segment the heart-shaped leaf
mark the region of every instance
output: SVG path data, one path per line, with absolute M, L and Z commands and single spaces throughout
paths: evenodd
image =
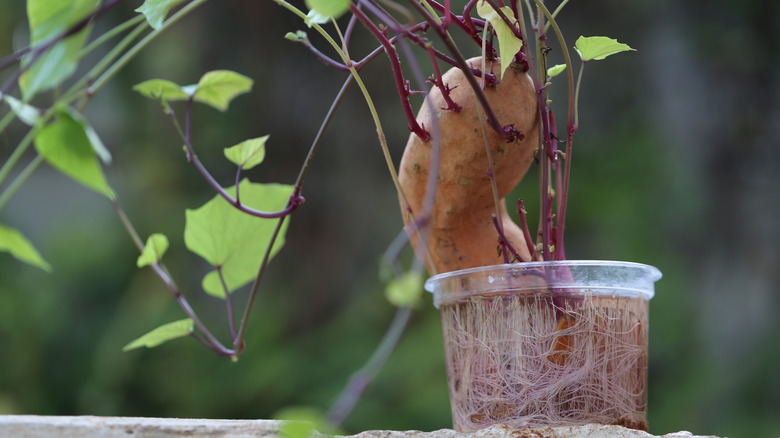
M 196 210 L 186 209 L 186 220 L 184 238 L 187 248 L 199 255 L 215 267 L 220 267 L 224 278 L 230 292 L 246 284 L 256 276 L 266 250 L 278 221 L 251 216 L 238 210 L 218 195 Z M 291 185 L 253 183 L 244 179 L 239 185 L 240 198 L 243 203 L 255 209 L 266 211 L 278 211 L 286 206 L 293 189 Z M 204 278 L 203 285 L 205 291 L 213 296 L 224 297 L 224 290 L 216 271 L 210 273 Z M 289 221 L 286 220 L 272 248 L 271 256 L 275 255 L 284 244 L 284 237 Z M 231 193 L 236 189 L 232 187 L 227 189 Z
M 592 60 L 602 60 L 607 57 L 614 54 L 626 51 L 636 51 L 633 48 L 614 39 L 602 36 L 586 37 L 580 36 L 575 44 L 575 48 L 582 60 L 586 62 Z
M 224 153 L 226 158 L 240 167 L 245 171 L 259 164 L 264 160 L 265 154 L 265 144 L 269 136 L 267 135 L 262 137 L 247 140 L 234 146 L 224 149 Z
M 182 90 L 181 86 L 170 81 L 162 79 L 152 79 L 140 83 L 134 86 L 133 89 L 145 96 L 155 100 L 159 100 L 164 102 L 173 101 L 188 100 L 190 96 Z
M 124 346 L 122 350 L 126 352 L 130 350 L 142 347 L 152 348 L 168 341 L 190 335 L 193 331 L 193 320 L 189 318 L 180 320 L 165 324 L 147 333 Z
M 254 84 L 252 79 L 238 73 L 227 70 L 214 70 L 203 75 L 197 84 L 182 86 L 170 81 L 162 79 L 153 79 L 142 82 L 133 87 L 134 90 L 150 98 L 161 101 L 165 105 L 170 101 L 178 101 L 191 99 L 211 106 L 221 111 L 226 111 L 231 101 L 239 95 L 249 92 Z
M 194 100 L 207 104 L 221 111 L 226 111 L 230 103 L 236 96 L 249 92 L 253 85 L 253 80 L 245 76 L 235 72 L 227 70 L 217 70 L 206 73 L 200 80 L 194 92 Z

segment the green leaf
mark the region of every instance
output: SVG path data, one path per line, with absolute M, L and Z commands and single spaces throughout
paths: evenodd
M 147 0 L 135 11 L 142 14 L 146 17 L 148 24 L 154 29 L 159 29 L 163 24 L 165 18 L 170 10 L 177 5 L 183 2 L 183 0 Z
M 148 238 L 143 250 L 137 261 L 137 266 L 139 268 L 159 262 L 169 246 L 168 238 L 163 234 L 155 233 Z
M 29 126 L 34 126 L 38 119 L 39 119 L 40 113 L 36 108 L 28 104 L 22 102 L 10 95 L 2 95 L 3 98 L 10 107 L 12 111 L 21 121 Z
M 181 86 L 170 81 L 161 79 L 148 80 L 136 85 L 133 89 L 145 96 L 162 102 L 187 100 L 191 97 L 196 101 L 209 105 L 221 111 L 226 111 L 230 103 L 236 96 L 249 92 L 253 85 L 253 80 L 241 74 L 227 70 L 217 70 L 205 73 L 196 85 Z
M 386 287 L 385 291 L 385 295 L 389 302 L 394 305 L 400 307 L 412 307 L 418 304 L 423 292 L 424 279 L 420 274 L 414 271 L 408 271 L 402 277 L 391 280 Z
M 551 78 L 556 76 L 563 72 L 566 68 L 566 64 L 559 64 L 552 67 L 548 68 L 547 74 L 548 78 Z
M 87 120 L 79 113 L 69 107 L 64 107 L 63 111 L 65 111 L 75 121 L 80 124 L 92 148 L 104 164 L 110 164 L 112 160 L 111 154 L 105 146 L 97 134 Z
M 56 121 L 45 126 L 39 130 L 35 137 L 35 147 L 39 154 L 51 165 L 82 184 L 112 199 L 114 194 L 104 177 L 103 172 L 97 159 L 93 145 L 82 123 L 74 119 L 70 112 L 66 110 L 60 110 Z
M 350 4 L 350 0 L 305 0 L 306 7 L 323 17 L 337 19 L 349 9 Z
M 293 33 L 294 32 L 288 32 L 285 36 L 285 38 L 291 41 L 298 42 L 303 42 L 308 40 L 308 38 L 307 34 L 303 31 L 300 30 Z
M 0 224 L 0 251 L 5 252 L 9 252 L 11 255 L 19 260 L 40 268 L 46 271 L 50 271 L 51 267 L 49 263 L 45 261 L 29 240 L 24 237 L 18 230 Z
M 323 412 L 315 408 L 303 406 L 295 406 L 282 409 L 274 415 L 274 419 L 284 421 L 278 433 L 284 438 L 309 438 L 315 431 L 325 435 L 343 435 L 343 432 L 339 430 L 330 424 Z
M 193 320 L 188 318 L 165 324 L 147 333 L 124 346 L 122 350 L 127 351 L 143 347 L 153 348 L 165 342 L 182 337 L 190 335 L 193 331 Z
M 256 276 L 266 249 L 278 220 L 270 220 L 251 216 L 238 210 L 218 195 L 196 210 L 186 209 L 186 220 L 184 236 L 185 244 L 189 250 L 199 255 L 215 267 L 220 267 L 230 293 L 249 282 Z M 241 202 L 261 211 L 278 211 L 285 207 L 293 190 L 293 186 L 278 184 L 259 184 L 244 180 L 238 184 Z M 224 297 L 224 291 L 216 270 L 204 277 L 203 285 L 205 292 L 218 297 Z M 271 252 L 271 258 L 281 249 L 289 220 L 285 220 Z M 235 187 L 227 188 L 228 193 L 234 193 Z
M 198 84 L 191 84 L 193 85 L 182 86 L 181 89 L 188 97 L 188 98 L 193 96 L 197 90 L 198 88 Z
M 575 44 L 575 48 L 583 61 L 586 62 L 590 60 L 601 60 L 611 55 L 626 51 L 636 51 L 633 48 L 614 39 L 602 36 L 586 37 L 580 36 Z
M 227 70 L 217 70 L 206 73 L 200 80 L 194 92 L 194 100 L 207 104 L 221 111 L 226 111 L 232 99 L 241 94 L 248 93 L 251 89 L 253 84 L 253 80 L 245 76 L 235 72 Z
M 478 15 L 488 21 L 495 30 L 498 39 L 499 51 L 499 55 L 502 61 L 501 77 L 513 60 L 516 53 L 518 53 L 522 47 L 522 41 L 514 34 L 513 30 L 490 5 L 485 1 L 481 1 L 477 3 L 477 11 Z M 511 20 L 514 16 L 509 6 L 505 6 L 499 9 Z
M 224 149 L 224 153 L 227 159 L 239 166 L 244 170 L 249 169 L 259 164 L 264 160 L 265 154 L 265 144 L 270 135 L 248 140 L 228 148 Z
M 133 87 L 133 90 L 138 92 L 147 97 L 156 100 L 164 102 L 171 101 L 175 101 L 188 100 L 190 96 L 182 90 L 183 87 L 170 81 L 162 79 L 151 79 L 138 84 Z
M 322 24 L 326 23 L 330 21 L 329 17 L 325 16 L 314 10 L 310 10 L 307 14 L 306 18 L 305 18 L 304 22 L 310 29 L 313 24 Z
M 43 54 L 39 59 L 20 76 L 19 83 L 22 93 L 23 100 L 27 102 L 35 95 L 60 84 L 73 74 L 77 66 L 79 53 L 88 37 L 90 26 L 86 26 L 83 30 L 57 43 Z M 31 35 L 31 46 L 35 47 L 52 39 L 62 34 L 70 27 L 90 14 L 99 3 L 95 0 L 27 0 L 27 12 Z M 23 60 L 23 66 L 27 66 L 33 57 L 28 55 Z

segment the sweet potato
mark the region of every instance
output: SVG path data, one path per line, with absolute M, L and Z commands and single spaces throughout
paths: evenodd
M 440 137 L 440 161 L 434 205 L 430 216 L 427 242 L 436 271 L 444 272 L 499 263 L 503 260 L 497 252 L 498 235 L 490 219 L 496 210 L 488 172 L 488 159 L 481 124 L 485 122 L 484 110 L 480 119 L 474 94 L 461 69 L 453 68 L 443 75 L 443 82 L 452 89 L 450 93 L 453 100 L 462 107 L 460 111 L 445 110 L 446 104 L 439 89 L 434 87 L 428 95 L 420 110 L 416 120 L 431 132 L 433 124 L 438 122 Z M 531 164 L 538 141 L 538 115 L 535 89 L 529 76 L 513 63 L 505 72 L 500 83 L 485 88 L 486 97 L 502 126 L 511 125 L 525 135 L 522 140 L 511 142 L 485 124 L 487 137 L 494 162 L 494 170 L 500 201 L 500 216 L 507 239 L 526 261 L 530 258 L 521 230 L 509 217 L 503 199 L 519 183 Z M 413 214 L 421 216 L 431 162 L 433 140 L 423 141 L 413 133 L 409 138 L 400 166 L 399 177 L 401 186 Z M 417 254 L 428 263 L 424 249 L 408 223 L 410 216 L 403 212 Z M 500 72 L 500 60 L 489 60 L 486 71 Z M 482 60 L 478 57 L 467 62 L 480 69 Z

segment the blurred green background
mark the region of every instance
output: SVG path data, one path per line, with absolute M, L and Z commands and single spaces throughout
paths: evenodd
M 628 260 L 655 265 L 665 273 L 651 304 L 649 417 L 651 432 L 659 434 L 680 430 L 724 436 L 775 437 L 780 433 L 780 273 L 780 2 L 772 0 L 572 1 L 559 19 L 571 46 L 578 35 L 608 35 L 639 50 L 587 66 L 581 98 L 581 128 L 577 135 L 567 234 L 568 258 Z M 50 275 L 0 253 L 0 413 L 238 418 L 270 418 L 283 407 L 304 405 L 326 410 L 354 371 L 370 356 L 394 314 L 378 279 L 379 257 L 401 228 L 401 215 L 365 103 L 354 87 L 336 117 L 304 187 L 306 202 L 293 217 L 286 246 L 272 263 L 249 327 L 247 351 L 236 364 L 216 356 L 192 340 L 180 340 L 155 349 L 121 353 L 121 347 L 150 328 L 184 316 L 149 269 L 135 269 L 136 251 L 108 202 L 45 165 L 0 213 L 0 221 L 24 231 L 54 268 Z M 322 119 L 346 76 L 315 59 L 303 46 L 284 40 L 284 33 L 306 27 L 270 0 L 225 0 L 208 2 L 156 41 L 93 99 L 85 112 L 116 159 L 106 175 L 142 236 L 161 231 L 172 238 L 166 264 L 195 307 L 224 336 L 223 303 L 200 292 L 200 281 L 208 266 L 183 246 L 184 208 L 195 208 L 214 196 L 182 155 L 180 140 L 157 104 L 131 91 L 132 85 L 152 77 L 193 84 L 207 70 L 232 69 L 255 79 L 253 92 L 236 100 L 227 113 L 197 107 L 193 117 L 195 146 L 201 158 L 225 186 L 232 184 L 233 167 L 223 159 L 221 149 L 251 137 L 270 134 L 266 162 L 250 174 L 257 182 L 292 182 Z M 451 426 L 438 315 L 426 295 L 397 350 L 345 424 L 347 433 L 370 429 L 437 429 Z M 395 162 L 400 159 L 408 133 L 385 57 L 380 57 L 362 73 L 376 100 Z M 28 39 L 23 1 L 0 0 L 0 53 L 7 54 Z M 128 17 L 141 1 L 126 1 L 98 21 L 93 36 Z M 18 122 L 0 136 L 0 160 L 5 161 L 25 132 Z M 356 34 L 353 58 L 368 52 L 374 45 L 364 32 Z M 527 183 L 517 191 L 530 197 L 534 186 Z

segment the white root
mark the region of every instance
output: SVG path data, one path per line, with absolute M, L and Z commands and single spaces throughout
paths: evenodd
M 526 294 L 478 296 L 440 307 L 454 426 L 458 430 L 471 431 L 496 423 L 507 423 L 515 427 L 537 427 L 546 425 L 615 424 L 646 430 L 647 334 L 648 301 L 642 298 L 621 296 L 602 296 L 587 293 L 553 298 L 552 294 Z

